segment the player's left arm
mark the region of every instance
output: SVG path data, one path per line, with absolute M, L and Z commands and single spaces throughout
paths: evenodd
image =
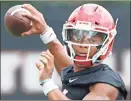
M 116 99 L 118 95 L 118 89 L 113 86 L 109 85 L 111 84 L 99 83 L 98 83 L 94 84 L 94 85 L 90 87 L 90 93 L 86 95 L 83 99 L 84 100 L 116 100 Z

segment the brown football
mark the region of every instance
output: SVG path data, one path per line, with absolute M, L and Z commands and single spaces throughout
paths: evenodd
M 21 5 L 18 5 L 14 6 L 10 8 L 9 9 L 6 13 L 4 19 L 5 26 L 9 33 L 10 33 L 14 36 L 21 36 L 22 33 L 27 31 L 30 30 L 31 26 L 31 20 L 27 18 L 22 16 L 23 13 L 27 13 L 31 14 L 29 11 L 21 7 Z

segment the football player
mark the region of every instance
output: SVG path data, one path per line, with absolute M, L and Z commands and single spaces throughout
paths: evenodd
M 32 20 L 32 26 L 31 30 L 23 33 L 23 37 L 25 35 L 39 34 L 44 44 L 48 46 L 49 51 L 42 52 L 41 57 L 36 64 L 40 72 L 40 84 L 42 87 L 44 94 L 51 100 L 108 100 L 119 100 L 126 99 L 127 93 L 124 82 L 123 81 L 117 72 L 113 71 L 110 67 L 102 62 L 104 60 L 111 54 L 115 37 L 117 33 L 116 29 L 117 23 L 117 19 L 115 23 L 110 13 L 103 7 L 96 4 L 92 4 L 84 4 L 74 10 L 68 19 L 63 26 L 62 36 L 63 38 L 64 46 L 61 44 L 56 35 L 51 27 L 49 27 L 44 18 L 42 13 L 37 10 L 31 4 L 25 4 L 21 7 L 23 7 L 31 12 L 33 16 L 26 14 L 22 15 Z M 62 87 L 61 91 L 56 84 L 55 84 L 51 78 L 52 73 L 54 65 L 60 75 L 61 73 Z

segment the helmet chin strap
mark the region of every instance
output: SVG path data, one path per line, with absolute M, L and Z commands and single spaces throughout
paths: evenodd
M 88 67 L 92 66 L 92 61 L 91 60 L 87 61 L 75 61 L 74 59 L 74 63 L 78 66 L 84 67 L 88 68 Z M 80 60 L 82 60 L 86 59 L 86 58 L 82 56 L 77 56 L 77 55 L 73 58 Z

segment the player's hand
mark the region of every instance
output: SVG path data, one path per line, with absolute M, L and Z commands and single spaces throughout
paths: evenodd
M 41 13 L 34 7 L 30 4 L 24 4 L 23 3 L 22 8 L 24 8 L 28 10 L 29 10 L 32 15 L 25 13 L 27 14 L 23 14 L 24 17 L 26 17 L 32 21 L 32 27 L 29 31 L 22 33 L 22 36 L 26 36 L 36 34 L 40 34 L 45 31 L 46 31 L 46 30 L 48 26 L 46 22 L 42 13 Z
M 47 79 L 51 78 L 53 72 L 54 66 L 54 57 L 49 51 L 49 50 L 42 52 L 41 55 L 40 60 L 39 58 L 36 64 L 36 65 L 40 72 L 39 80 L 41 81 Z

